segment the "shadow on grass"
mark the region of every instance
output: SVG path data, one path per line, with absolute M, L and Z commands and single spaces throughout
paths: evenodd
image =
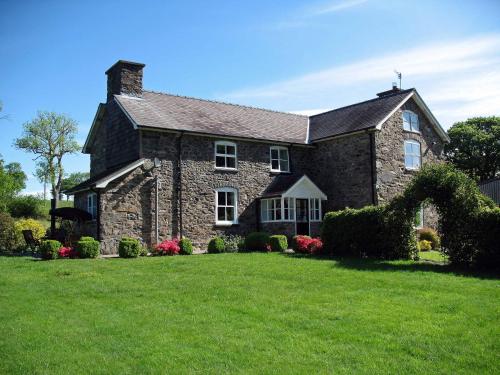
M 379 271 L 402 272 L 428 272 L 452 274 L 462 276 L 486 279 L 499 279 L 500 275 L 498 271 L 490 270 L 474 270 L 465 268 L 461 268 L 443 263 L 424 261 L 400 260 L 390 260 L 362 259 L 357 258 L 341 257 L 320 256 L 300 254 L 282 254 L 285 256 L 295 258 L 304 258 L 322 261 L 330 261 L 335 262 L 333 266 L 338 268 L 342 268 L 363 271 Z

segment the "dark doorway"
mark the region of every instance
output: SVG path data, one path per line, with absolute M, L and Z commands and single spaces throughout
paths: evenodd
M 296 235 L 309 235 L 309 226 L 308 203 L 308 199 L 296 199 Z

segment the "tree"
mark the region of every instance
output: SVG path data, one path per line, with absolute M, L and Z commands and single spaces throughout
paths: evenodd
M 49 183 L 49 177 L 48 168 L 45 161 L 40 161 L 37 163 L 37 167 L 35 171 L 34 176 L 37 177 L 38 181 L 43 184 L 44 189 L 43 192 L 43 200 L 47 200 L 47 183 Z
M 491 117 L 479 117 L 471 118 L 463 122 L 457 122 L 447 131 L 451 141 L 445 145 L 445 154 L 448 161 L 477 181 L 482 181 L 490 179 L 500 175 L 500 117 L 493 116 Z
M 66 116 L 52 112 L 40 111 L 35 119 L 23 125 L 23 135 L 15 140 L 14 144 L 17 148 L 36 154 L 35 160 L 39 160 L 47 169 L 49 182 L 51 183 L 52 193 L 53 198 L 58 202 L 64 171 L 62 162 L 64 155 L 74 153 L 79 150 L 79 146 L 75 140 L 77 129 L 77 123 L 72 119 Z
M 74 187 L 75 186 L 88 179 L 90 176 L 89 172 L 76 172 L 70 174 L 65 178 L 63 179 L 61 187 L 62 191 L 67 190 Z
M 21 191 L 25 188 L 26 175 L 23 172 L 19 163 L 11 163 L 4 166 L 4 160 L 0 158 L 0 212 L 5 212 L 11 200 Z

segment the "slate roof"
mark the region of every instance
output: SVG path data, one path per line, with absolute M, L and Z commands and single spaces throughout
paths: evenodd
M 262 195 L 264 197 L 278 196 L 285 192 L 297 182 L 304 175 L 296 174 L 290 174 L 288 175 L 279 175 L 275 177 L 275 178 Z
M 144 91 L 142 97 L 138 98 L 122 95 L 115 95 L 115 99 L 137 126 L 142 127 L 177 130 L 206 134 L 249 138 L 291 143 L 305 144 L 307 140 L 308 117 L 299 115 L 219 102 L 186 97 L 148 91 Z
M 338 135 L 351 133 L 357 131 L 374 128 L 411 93 L 414 89 L 401 90 L 402 91 L 359 103 L 336 109 L 316 115 L 310 117 L 309 134 L 311 143 L 312 142 L 325 138 Z

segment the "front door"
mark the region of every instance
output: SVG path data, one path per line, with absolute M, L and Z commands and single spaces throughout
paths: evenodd
M 308 203 L 308 199 L 296 199 L 296 235 L 309 235 L 309 226 Z

